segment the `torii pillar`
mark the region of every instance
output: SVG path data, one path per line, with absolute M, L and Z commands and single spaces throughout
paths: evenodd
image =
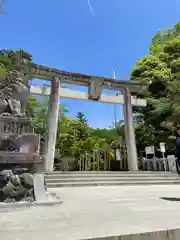
M 59 99 L 60 85 L 60 81 L 59 77 L 54 77 L 51 81 L 51 91 L 49 99 L 48 112 L 47 116 L 46 129 L 45 143 L 44 150 L 44 167 L 43 167 L 45 172 L 49 172 L 53 171 L 54 162 L 55 152 L 56 141 L 58 125 L 59 113 L 59 108 L 60 104 Z
M 133 122 L 132 106 L 131 95 L 130 91 L 128 88 L 124 88 L 123 92 L 124 98 L 124 118 L 125 132 L 125 136 L 127 151 L 128 169 L 130 171 L 137 171 L 138 169 L 138 162 L 137 153 L 135 136 Z

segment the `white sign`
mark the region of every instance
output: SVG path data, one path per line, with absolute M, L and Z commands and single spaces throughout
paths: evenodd
M 149 154 L 154 154 L 155 152 L 154 146 L 149 146 L 145 148 L 146 155 Z
M 116 159 L 117 161 L 121 161 L 121 156 L 120 149 L 116 148 Z
M 164 153 L 166 152 L 165 147 L 165 143 L 161 142 L 160 145 L 160 150 L 163 154 Z

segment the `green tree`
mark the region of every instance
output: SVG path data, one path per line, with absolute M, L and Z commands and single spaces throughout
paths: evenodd
M 84 124 L 87 124 L 87 120 L 83 112 L 78 112 L 76 116 L 76 119 L 80 122 Z
M 180 124 L 180 81 L 179 83 L 180 75 L 180 22 L 178 22 L 173 28 L 162 31 L 158 31 L 153 38 L 150 47 L 150 54 L 144 57 L 137 62 L 132 71 L 131 76 L 131 80 L 142 81 L 146 80 L 151 81 L 150 86 L 142 91 L 139 95 L 146 98 L 148 105 L 143 111 L 145 123 L 138 128 L 137 133 L 138 134 L 142 133 L 141 142 L 148 144 L 148 138 L 144 131 L 149 131 L 150 135 L 148 133 L 149 139 L 149 144 L 156 144 L 160 141 L 169 141 L 168 138 L 171 134 L 173 126 Z

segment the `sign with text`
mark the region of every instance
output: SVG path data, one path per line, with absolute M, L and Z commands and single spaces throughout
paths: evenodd
M 154 146 L 149 146 L 145 148 L 146 155 L 151 154 L 155 154 L 155 150 Z
M 117 148 L 116 151 L 116 159 L 117 161 L 121 161 L 121 156 L 120 149 Z
M 165 143 L 161 142 L 160 145 L 160 150 L 163 154 L 164 153 L 166 152 L 165 147 Z

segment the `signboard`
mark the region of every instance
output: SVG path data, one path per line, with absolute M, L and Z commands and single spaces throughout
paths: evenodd
M 116 148 L 116 161 L 121 161 L 121 158 L 120 149 Z
M 163 153 L 167 152 L 166 151 L 165 147 L 165 143 L 161 142 L 160 145 L 160 151 Z
M 155 151 L 154 146 L 149 146 L 145 148 L 146 155 L 151 154 L 155 154 Z

